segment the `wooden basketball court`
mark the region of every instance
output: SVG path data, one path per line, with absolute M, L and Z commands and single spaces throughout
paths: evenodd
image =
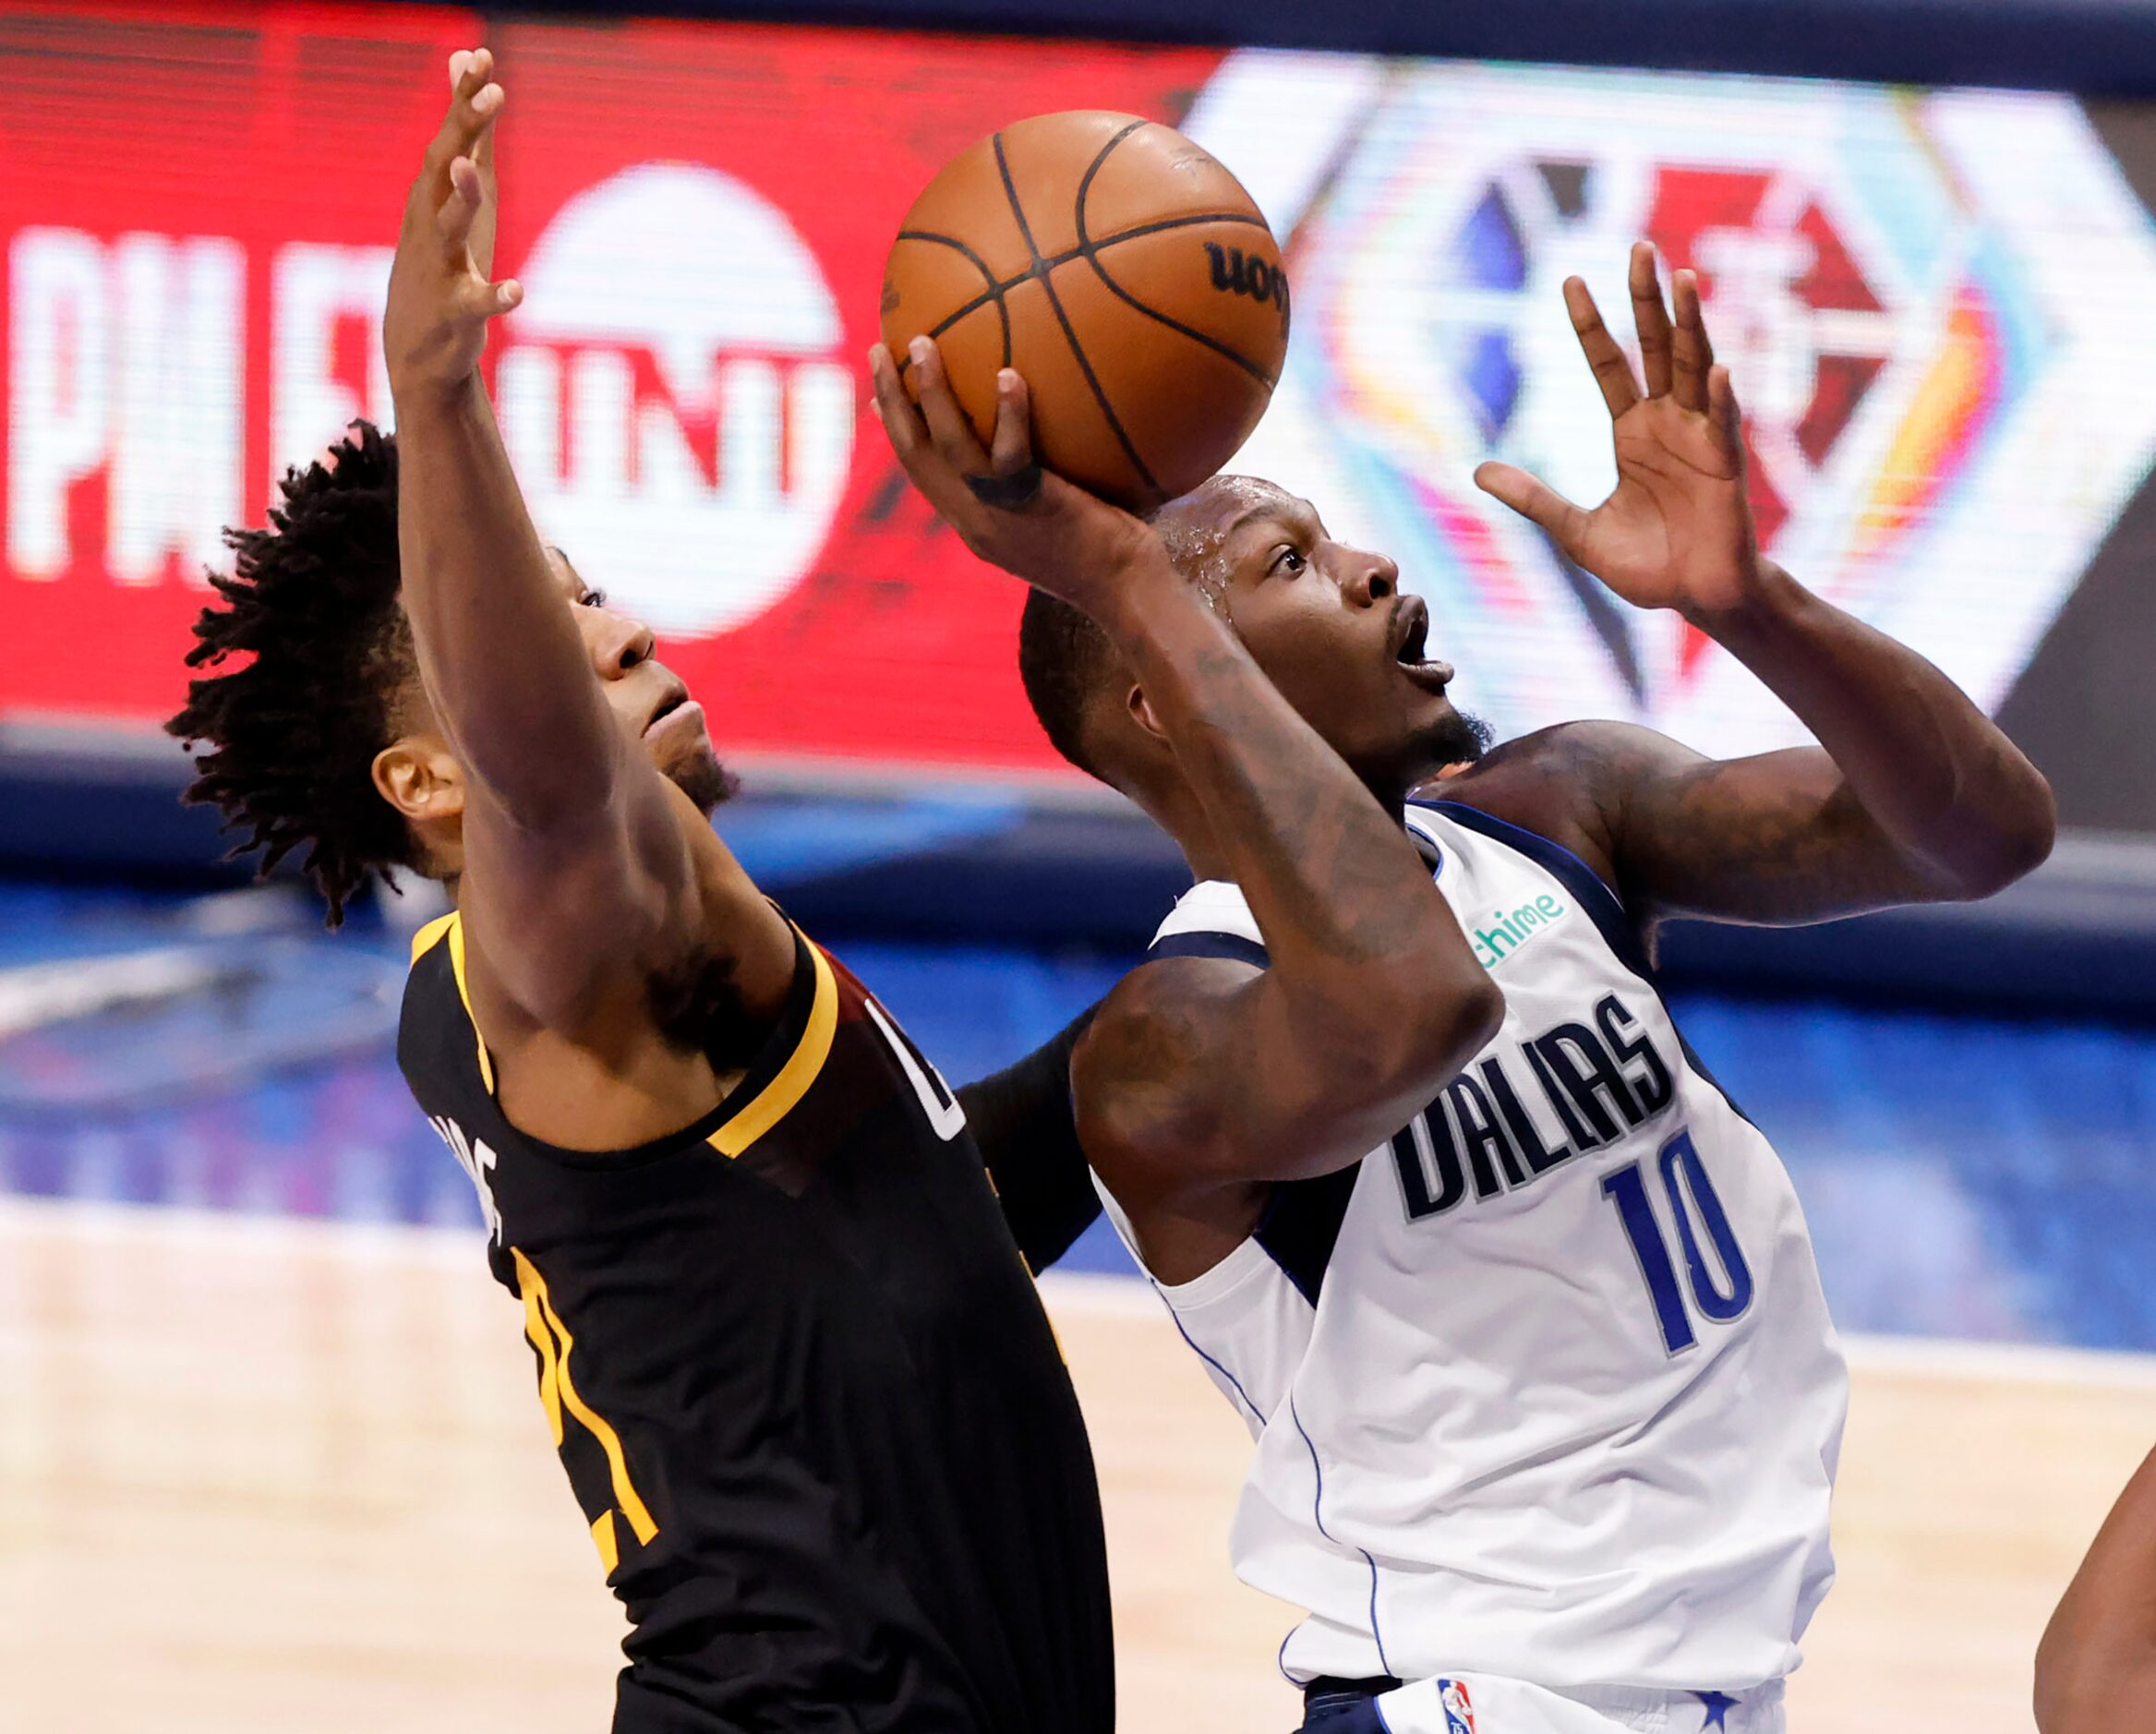
M 60 1734 L 245 1734 L 395 1729 L 400 1734 L 594 1734 L 607 1726 L 621 1623 L 552 1454 L 514 1302 L 486 1277 L 476 1239 L 463 1235 L 9 1202 L 0 1205 L 0 1728 Z M 2030 1658 L 2045 1617 L 2111 1499 L 2156 1436 L 2156 1361 L 2049 1352 L 1861 1343 L 1837 1522 L 1842 1573 L 1792 1687 L 1792 1727 L 1805 1734 L 2027 1734 Z M 1090 1416 L 1107 1499 L 1126 1734 L 1284 1734 L 1297 1711 L 1271 1660 L 1291 1615 L 1229 1577 L 1223 1534 L 1247 1440 L 1146 1290 L 1117 1279 L 1049 1279 L 1051 1304 Z

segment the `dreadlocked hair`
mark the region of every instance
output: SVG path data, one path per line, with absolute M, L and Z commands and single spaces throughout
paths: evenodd
M 218 806 L 227 833 L 243 833 L 226 859 L 260 851 L 258 877 L 266 877 L 290 852 L 305 848 L 300 869 L 327 902 L 327 925 L 340 926 L 345 906 L 372 875 L 394 865 L 420 866 L 414 835 L 372 784 L 371 761 L 394 737 L 396 702 L 417 667 L 410 629 L 399 599 L 396 452 L 392 439 L 362 420 L 319 462 L 285 472 L 266 528 L 224 531 L 235 559 L 232 574 L 208 574 L 221 602 L 202 610 L 186 663 L 206 672 L 190 681 L 187 705 L 165 724 L 166 731 L 201 751 L 185 802 Z

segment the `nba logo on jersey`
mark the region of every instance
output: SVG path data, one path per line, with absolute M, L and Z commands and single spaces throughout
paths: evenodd
M 1445 1714 L 1447 1734 L 1475 1734 L 1475 1721 L 1468 1690 L 1463 1682 L 1441 1678 L 1438 1682 L 1439 1700 Z

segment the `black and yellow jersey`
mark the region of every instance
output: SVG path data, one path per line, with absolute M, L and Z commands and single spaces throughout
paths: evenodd
M 516 1131 L 496 1105 L 491 1062 L 469 1013 L 457 916 L 420 932 L 403 1007 L 398 1059 L 415 1097 L 478 1186 L 494 1274 L 521 1299 L 543 1406 L 606 1574 L 632 1620 L 614 1725 L 618 1730 L 933 1730 L 937 1734 L 1107 1734 L 1114 1722 L 1110 1614 L 1098 1491 L 1078 1403 L 1042 1307 L 1011 1239 L 958 1102 L 892 1018 L 842 966 L 797 933 L 796 973 L 783 1014 L 738 1088 L 695 1126 L 641 1148 L 603 1154 L 561 1150 Z

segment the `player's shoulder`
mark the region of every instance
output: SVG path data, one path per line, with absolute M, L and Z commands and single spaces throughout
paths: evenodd
M 1644 770 L 1683 748 L 1650 729 L 1626 722 L 1595 719 L 1557 724 L 1500 744 L 1466 771 L 1416 790 L 1415 804 L 1464 806 L 1559 843 L 1589 861 L 1606 878 L 1612 876 L 1613 820 L 1620 809 L 1626 787 Z
M 1136 1088 L 1156 1090 L 1206 1066 L 1217 1048 L 1219 1018 L 1223 1006 L 1261 974 L 1261 961 L 1225 956 L 1174 955 L 1152 957 L 1129 970 L 1102 1002 L 1072 1054 L 1072 1076 L 1084 1120 L 1084 1107 Z
M 1447 779 L 1424 785 L 1417 792 L 1418 801 L 1454 801 L 1479 807 L 1486 801 L 1572 803 L 1597 795 L 1603 783 L 1636 765 L 1684 749 L 1669 738 L 1639 724 L 1608 719 L 1585 719 L 1555 724 L 1499 744 L 1467 770 Z

